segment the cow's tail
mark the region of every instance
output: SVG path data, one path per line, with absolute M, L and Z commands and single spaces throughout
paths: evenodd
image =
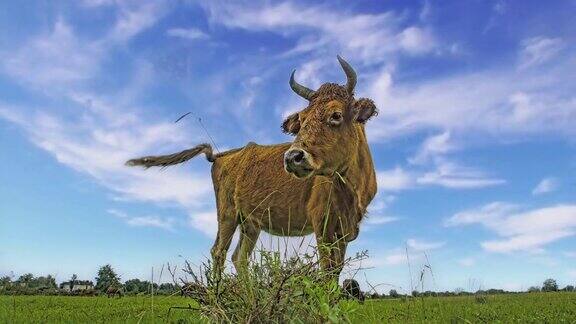
M 201 153 L 205 153 L 206 159 L 210 162 L 215 162 L 216 157 L 213 153 L 211 145 L 205 143 L 197 146 L 193 148 L 182 151 L 181 152 L 167 155 L 157 156 L 148 156 L 130 160 L 126 162 L 126 166 L 142 166 L 145 168 L 149 168 L 154 166 L 158 166 L 165 167 L 185 162 L 193 158 Z

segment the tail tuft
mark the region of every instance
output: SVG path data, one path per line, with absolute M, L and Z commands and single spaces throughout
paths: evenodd
M 153 166 L 159 166 L 164 167 L 185 162 L 191 159 L 201 153 L 205 154 L 208 161 L 210 162 L 214 162 L 215 158 L 213 154 L 212 147 L 208 144 L 201 144 L 195 147 L 181 152 L 168 155 L 158 156 L 148 156 L 140 158 L 128 160 L 125 164 L 127 166 L 141 166 L 145 168 L 149 168 Z

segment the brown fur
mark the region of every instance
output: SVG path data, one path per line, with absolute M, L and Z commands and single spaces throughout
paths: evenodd
M 185 161 L 201 153 L 205 153 L 209 161 L 213 161 L 212 177 L 216 199 L 218 223 L 217 237 L 211 252 L 215 269 L 220 272 L 233 235 L 238 226 L 241 231 L 240 241 L 233 254 L 233 261 L 237 270 L 243 269 L 255 245 L 261 229 L 273 235 L 296 236 L 314 233 L 320 249 L 322 267 L 339 274 L 345 255 L 347 244 L 357 237 L 359 224 L 370 202 L 376 194 L 376 180 L 374 168 L 363 124 L 377 112 L 372 100 L 366 99 L 355 100 L 343 86 L 327 83 L 318 89 L 305 109 L 287 118 L 282 125 L 285 132 L 297 135 L 295 142 L 264 146 L 251 143 L 244 147 L 214 156 L 209 145 L 203 144 L 189 150 L 166 156 L 142 158 L 128 161 L 127 165 L 156 166 L 165 166 Z M 312 175 L 303 179 L 294 177 L 284 170 L 284 152 L 295 147 L 302 148 L 310 153 L 315 169 Z M 335 111 L 343 115 L 343 122 L 337 127 L 330 126 L 326 121 Z

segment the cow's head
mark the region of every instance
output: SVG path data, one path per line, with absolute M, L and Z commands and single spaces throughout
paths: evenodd
M 308 106 L 301 111 L 290 115 L 282 124 L 283 131 L 296 136 L 294 142 L 284 155 L 284 164 L 286 171 L 299 178 L 304 178 L 314 175 L 323 175 L 328 176 L 338 172 L 343 173 L 347 168 L 352 154 L 356 154 L 359 142 L 364 139 L 364 123 L 378 112 L 372 100 L 366 98 L 354 99 L 354 90 L 357 80 L 355 70 L 339 56 L 337 57 L 347 77 L 347 86 L 342 86 L 332 83 L 324 83 L 316 92 L 294 81 L 294 70 L 290 79 L 290 85 L 294 92 L 309 101 Z

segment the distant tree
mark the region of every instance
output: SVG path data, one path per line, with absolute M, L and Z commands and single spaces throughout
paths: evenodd
M 171 289 L 168 287 L 173 287 L 174 292 L 176 288 L 175 289 L 175 285 L 166 283 L 159 286 L 155 283 L 153 284 L 150 282 L 145 280 L 143 281 L 139 279 L 129 279 L 124 284 L 124 289 L 126 293 L 130 293 L 134 294 L 139 293 L 150 293 L 152 286 L 154 291 L 159 290 L 166 290 Z
M 56 289 L 57 287 L 57 285 L 55 277 L 48 275 L 46 278 L 47 283 L 46 281 L 48 287 Z
M 571 285 L 568 285 L 562 290 L 568 292 L 573 292 L 575 291 L 575 287 Z
M 4 276 L 0 278 L 0 287 L 6 287 L 11 285 L 11 281 L 12 281 L 10 276 Z
M 419 297 L 420 293 L 416 290 L 413 290 L 412 292 L 412 296 L 415 297 Z
M 542 291 L 548 292 L 553 291 L 558 291 L 558 285 L 556 281 L 556 280 L 549 278 L 551 279 L 547 279 L 543 282 Z
M 130 279 L 125 282 L 124 285 L 126 293 L 133 293 L 135 294 L 140 292 L 142 281 L 138 279 Z
M 454 294 L 457 295 L 461 295 L 464 291 L 464 289 L 462 288 L 457 288 L 454 290 Z
M 540 292 L 540 288 L 535 286 L 530 286 L 532 287 L 528 288 L 528 291 L 529 293 Z
M 37 278 L 32 281 L 31 286 L 33 287 L 45 289 L 50 288 L 57 288 L 57 284 L 56 283 L 55 278 L 50 275 L 46 275 L 48 276 L 42 276 Z
M 117 286 L 117 287 L 121 286 L 119 277 L 113 269 L 110 264 L 103 265 L 98 271 L 98 275 L 96 278 L 96 289 L 105 292 L 109 287 L 113 286 Z
M 163 283 L 162 285 L 161 283 L 158 289 L 160 291 L 168 293 L 174 292 L 176 291 L 176 287 L 174 284 L 170 283 Z
M 371 299 L 378 299 L 382 297 L 376 292 L 375 292 L 371 294 Z
M 507 292 L 501 289 L 489 289 L 485 292 L 490 295 L 500 294 L 504 294 Z
M 34 278 L 33 274 L 30 273 L 26 273 L 26 274 L 21 275 L 17 281 L 17 282 L 26 285 L 24 286 L 28 286 L 31 284 L 34 279 Z
M 73 274 L 70 280 L 70 285 L 69 283 L 70 291 L 73 291 L 73 288 L 77 280 L 77 275 L 75 274 Z
M 391 298 L 398 298 L 400 296 L 398 292 L 394 289 L 390 290 L 389 294 Z

